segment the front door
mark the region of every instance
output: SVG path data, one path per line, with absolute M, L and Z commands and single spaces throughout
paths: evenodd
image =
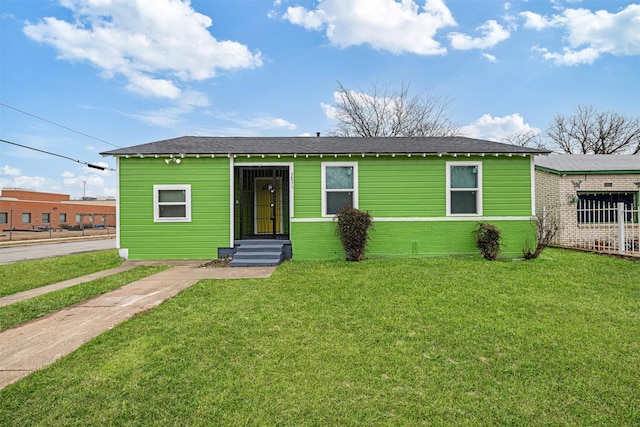
M 254 165 L 250 166 L 236 166 L 234 184 L 234 239 L 289 239 L 290 216 L 289 212 L 290 184 L 289 167 L 282 165 Z
M 274 179 L 270 177 L 257 177 L 255 180 L 255 191 L 254 218 L 256 234 L 280 234 L 282 229 L 282 180 L 279 176 Z

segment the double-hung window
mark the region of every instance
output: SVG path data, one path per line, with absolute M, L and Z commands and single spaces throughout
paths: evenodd
M 447 215 L 482 215 L 482 163 L 478 162 L 446 162 L 446 184 L 447 188 L 446 201 Z
M 191 185 L 153 185 L 154 205 L 154 222 L 191 222 Z
M 357 163 L 331 162 L 333 163 L 322 163 L 322 216 L 334 216 L 341 207 L 348 205 L 357 208 L 358 204 L 357 188 L 358 186 L 358 174 Z

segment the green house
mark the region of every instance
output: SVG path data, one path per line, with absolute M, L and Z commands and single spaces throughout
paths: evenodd
M 534 155 L 547 153 L 534 149 L 463 137 L 402 138 L 276 137 L 202 137 L 187 136 L 109 151 L 101 154 L 116 157 L 118 173 L 118 247 L 122 256 L 131 260 L 209 259 L 230 255 L 237 265 L 276 264 L 283 259 L 342 259 L 344 253 L 336 233 L 335 212 L 345 204 L 369 211 L 375 221 L 366 254 L 368 258 L 468 255 L 477 255 L 473 231 L 479 221 L 497 225 L 503 235 L 503 257 L 520 257 L 524 246 L 536 238 L 530 220 L 535 211 Z

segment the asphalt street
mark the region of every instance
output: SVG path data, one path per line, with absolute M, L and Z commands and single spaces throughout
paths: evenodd
M 87 240 L 69 242 L 47 243 L 0 247 L 0 264 L 6 264 L 16 262 L 67 255 L 88 252 L 112 249 L 116 249 L 116 242 L 114 237 L 109 239 Z

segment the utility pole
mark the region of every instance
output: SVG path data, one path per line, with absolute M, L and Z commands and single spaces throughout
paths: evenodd
M 86 185 L 87 181 L 85 180 L 83 180 L 83 201 L 86 197 Z

